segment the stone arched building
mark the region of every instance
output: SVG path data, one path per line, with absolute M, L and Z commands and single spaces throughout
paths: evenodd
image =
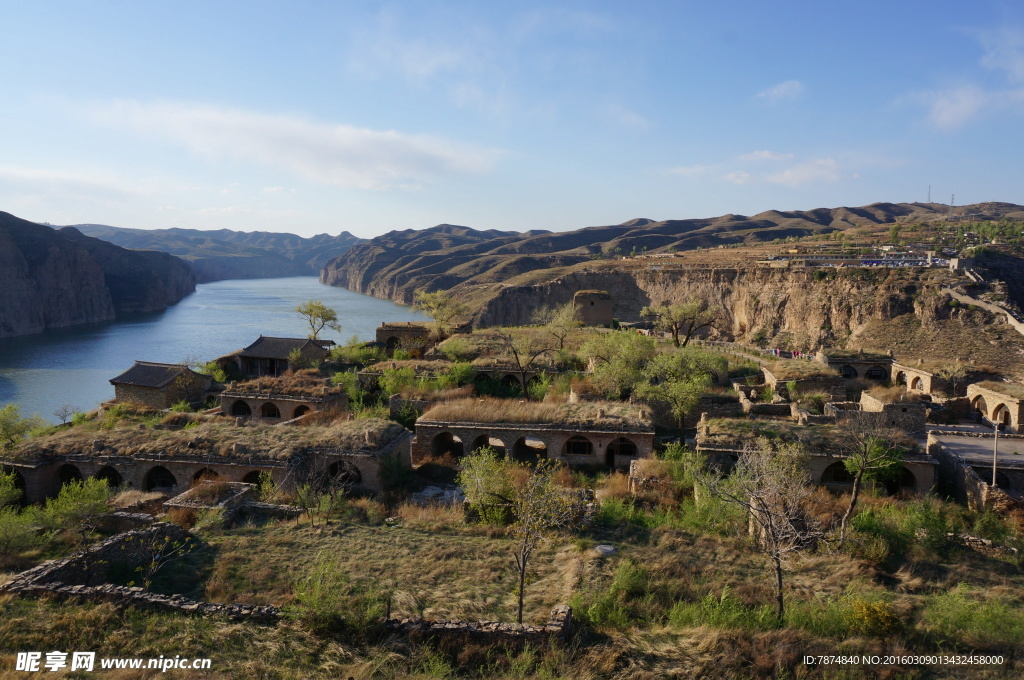
M 1024 386 L 1014 384 L 991 381 L 969 384 L 967 390 L 967 398 L 973 408 L 988 423 L 1001 425 L 1004 431 L 1015 433 L 1021 431 L 1024 414 Z

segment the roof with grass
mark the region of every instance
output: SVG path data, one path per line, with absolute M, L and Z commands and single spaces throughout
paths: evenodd
M 973 386 L 1008 396 L 1017 399 L 1024 399 L 1024 385 L 1014 383 L 1000 382 L 988 380 L 973 384 Z
M 186 364 L 170 364 L 140 361 L 137 360 L 131 368 L 108 381 L 114 385 L 126 385 L 142 387 L 161 388 L 168 386 L 182 375 L 190 375 L 204 380 L 208 377 L 191 370 Z
M 276 377 L 266 376 L 242 382 L 236 383 L 223 393 L 224 396 L 262 395 L 280 395 L 304 397 L 318 397 L 335 396 L 345 390 L 334 387 L 314 369 L 306 369 Z
M 365 368 L 363 372 L 376 373 L 381 373 L 386 370 L 397 370 L 411 368 L 415 375 L 439 375 L 451 369 L 454 363 L 446 360 L 422 360 L 412 359 L 410 360 L 386 360 L 375 363 Z
M 194 414 L 171 414 L 179 417 L 175 429 L 165 429 L 160 425 L 140 427 L 135 421 L 125 422 L 109 430 L 80 425 L 43 437 L 29 439 L 4 457 L 11 460 L 34 461 L 57 459 L 90 459 L 97 456 L 171 460 L 189 460 L 238 459 L 285 462 L 294 457 L 307 455 L 312 452 L 373 454 L 384 452 L 410 433 L 394 421 L 379 418 L 337 420 L 327 425 L 300 427 L 281 427 L 259 424 L 241 427 L 224 418 Z
M 800 360 L 781 360 L 766 364 L 762 367 L 771 373 L 776 379 L 785 381 L 821 378 L 840 378 L 837 371 L 816 361 Z
M 317 341 L 307 338 L 285 338 L 265 336 L 261 335 L 256 341 L 239 352 L 237 356 L 256 358 L 268 358 L 285 360 L 289 359 L 292 351 L 297 350 L 304 353 L 311 352 L 317 354 L 326 355 L 326 351 L 323 345 L 324 341 Z
M 588 428 L 639 431 L 651 431 L 653 426 L 649 409 L 644 406 L 615 402 L 556 403 L 509 400 L 490 398 L 475 399 L 471 398 L 446 402 L 435 405 L 425 412 L 418 422 L 460 422 L 469 423 L 554 425 L 570 428 Z
M 854 349 L 826 348 L 822 348 L 819 352 L 829 359 L 858 361 L 869 362 L 888 362 L 894 359 L 890 355 L 878 352 L 870 352 Z

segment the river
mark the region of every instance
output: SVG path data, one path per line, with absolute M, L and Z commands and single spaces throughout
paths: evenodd
M 0 341 L 0 406 L 13 402 L 19 405 L 22 415 L 37 414 L 51 422 L 58 422 L 53 411 L 66 404 L 83 411 L 92 409 L 115 394 L 109 380 L 130 367 L 134 360 L 164 362 L 207 361 L 249 345 L 260 336 L 304 337 L 310 328 L 293 310 L 305 300 L 319 299 L 337 312 L 343 332 L 323 331 L 320 337 L 343 343 L 356 334 L 361 340 L 374 340 L 374 329 L 383 321 L 412 321 L 426 318 L 418 312 L 388 301 L 319 283 L 316 277 L 231 280 L 199 284 L 196 291 L 165 311 L 119 316 L 116 321 L 83 325 Z

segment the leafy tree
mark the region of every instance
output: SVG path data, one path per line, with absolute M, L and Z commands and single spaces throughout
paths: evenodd
M 850 500 L 846 510 L 840 521 L 840 541 L 844 541 L 847 527 L 859 499 L 860 490 L 865 481 L 890 478 L 899 472 L 906 449 L 902 443 L 906 435 L 890 424 L 890 414 L 870 412 L 861 412 L 839 424 L 839 428 L 842 433 L 841 441 L 845 454 L 843 465 L 853 478 Z
M 564 349 L 565 339 L 577 329 L 585 326 L 580 317 L 580 310 L 571 302 L 541 311 L 535 317 L 535 322 L 543 325 L 546 332 L 558 341 L 558 349 Z
M 23 492 L 17 485 L 16 481 L 17 477 L 14 471 L 8 472 L 4 472 L 0 469 L 0 508 L 10 505 L 16 504 L 21 498 Z
M 647 363 L 657 355 L 657 344 L 653 338 L 628 331 L 618 331 L 595 335 L 581 346 L 579 354 L 590 362 L 592 367 L 591 382 L 609 398 L 616 399 L 627 397 L 634 387 L 644 379 L 643 370 Z
M 711 308 L 705 300 L 694 299 L 683 303 L 668 303 L 655 307 L 646 307 L 642 309 L 641 315 L 653 319 L 657 328 L 671 333 L 675 347 L 686 346 L 696 332 L 705 328 L 712 327 L 718 320 L 719 312 Z
M 446 291 L 427 292 L 419 289 L 414 296 L 413 308 L 421 311 L 432 319 L 434 334 L 439 340 L 448 336 L 455 326 L 456 321 L 461 317 L 465 317 L 469 311 L 468 307 L 464 304 L 455 300 L 451 293 Z
M 65 529 L 80 532 L 83 542 L 87 533 L 96 528 L 95 524 L 98 517 L 111 511 L 107 502 L 112 494 L 106 480 L 92 478 L 83 480 L 74 480 L 65 484 L 61 489 L 57 497 L 48 500 L 43 512 L 45 523 L 53 529 Z
M 22 511 L 14 507 L 0 507 L 0 556 L 7 555 L 14 555 L 39 546 L 47 540 L 47 536 L 38 531 L 38 522 L 37 513 L 32 507 Z
M 298 305 L 295 310 L 309 325 L 311 330 L 309 337 L 314 340 L 318 339 L 319 333 L 326 327 L 340 333 L 341 329 L 335 310 L 327 306 L 321 300 L 311 300 Z
M 806 452 L 798 446 L 784 446 L 776 449 L 763 439 L 757 446 L 744 451 L 729 478 L 723 477 L 720 470 L 714 469 L 695 475 L 699 484 L 716 498 L 746 510 L 756 549 L 768 559 L 771 568 L 777 620 L 781 626 L 785 619 L 784 586 L 784 566 L 793 554 L 814 544 L 823 537 L 824 533 L 809 511 L 813 499 L 810 487 Z
M 702 396 L 711 384 L 708 375 L 698 374 L 690 378 L 666 382 L 658 384 L 641 383 L 636 390 L 637 395 L 646 399 L 666 402 L 672 415 L 677 419 L 679 430 L 684 428 L 685 418 L 699 403 Z
M 635 391 L 638 396 L 647 399 L 667 402 L 672 414 L 677 420 L 680 430 L 683 430 L 685 417 L 697 406 L 701 397 L 711 385 L 713 375 L 727 371 L 727 361 L 719 355 L 692 347 L 684 347 L 677 351 L 659 354 L 647 364 L 643 372 L 649 382 L 640 383 Z
M 46 423 L 36 415 L 25 418 L 21 418 L 18 404 L 10 404 L 0 409 L 0 451 L 13 449 L 19 442 L 26 438 L 31 431 L 37 429 L 45 427 Z

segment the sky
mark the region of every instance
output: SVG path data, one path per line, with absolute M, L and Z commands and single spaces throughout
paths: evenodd
M 513 231 L 575 229 L 644 217 L 657 220 L 914 201 L 964 204 L 994 200 L 1024 204 L 1024 4 L 1018 0 L 803 2 L 677 0 L 673 2 L 347 2 L 326 0 L 165 2 L 40 0 L 0 3 L 0 209 L 31 220 L 56 224 L 95 223 L 124 227 L 284 231 L 308 236 L 345 230 L 362 237 L 444 223 Z

